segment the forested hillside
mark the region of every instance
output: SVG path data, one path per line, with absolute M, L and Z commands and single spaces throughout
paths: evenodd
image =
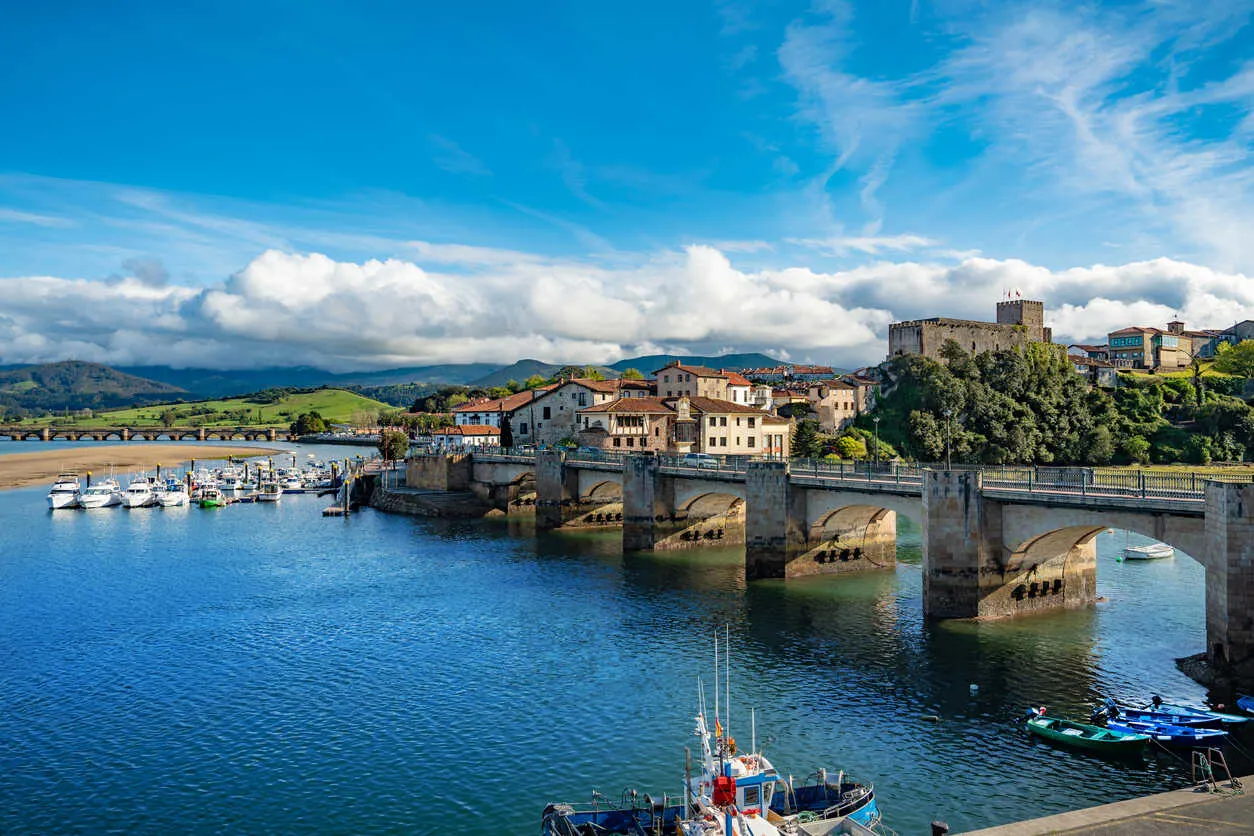
M 898 357 L 883 366 L 886 377 L 877 411 L 880 435 L 908 458 L 939 462 L 945 458 L 947 439 L 955 462 L 991 464 L 1108 464 L 1237 461 L 1249 460 L 1254 452 L 1254 411 L 1239 396 L 1245 381 L 1238 377 L 1166 377 L 1122 375 L 1115 394 L 1089 386 L 1060 352 L 1042 345 L 970 356 L 955 345 L 946 346 L 944 363 L 917 356 Z M 864 415 L 859 424 L 869 430 L 870 418 Z

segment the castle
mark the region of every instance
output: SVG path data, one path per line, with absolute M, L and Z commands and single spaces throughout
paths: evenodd
M 933 318 L 894 323 L 889 327 L 889 359 L 906 354 L 919 354 L 938 361 L 940 349 L 947 340 L 954 340 L 963 350 L 973 354 L 1022 346 L 1031 343 L 1052 343 L 1052 330 L 1044 326 L 1044 304 L 1040 301 L 1017 299 L 997 302 L 995 323 L 944 318 Z

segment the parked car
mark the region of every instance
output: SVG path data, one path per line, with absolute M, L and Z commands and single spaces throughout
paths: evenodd
M 713 455 L 706 453 L 688 453 L 681 457 L 680 464 L 685 467 L 694 467 L 702 469 L 718 469 L 719 465 L 718 459 Z
M 579 446 L 574 451 L 575 457 L 590 459 L 598 459 L 603 457 L 603 451 L 598 447 Z

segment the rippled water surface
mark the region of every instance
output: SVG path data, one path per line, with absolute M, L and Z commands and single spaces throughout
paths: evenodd
M 733 648 L 733 734 L 747 741 L 751 705 L 775 765 L 800 778 L 822 765 L 875 781 L 887 822 L 901 833 L 922 833 L 938 817 L 959 831 L 1180 786 L 1188 770 L 1170 754 L 1128 764 L 1057 750 L 1026 738 L 1019 722 L 1025 705 L 1046 704 L 1054 714 L 1082 715 L 1100 695 L 1200 699 L 1205 692 L 1174 669 L 1173 659 L 1204 647 L 1203 569 L 1187 557 L 1147 564 L 1115 563 L 1124 534 L 1100 538 L 1099 588 L 1107 600 L 1094 609 L 997 623 L 923 624 L 917 529 L 903 523 L 898 569 L 855 577 L 744 584 L 741 551 L 623 556 L 615 534 L 541 535 L 506 523 L 426 521 L 364 512 L 346 521 L 320 517 L 323 499 L 289 496 L 276 506 L 48 513 L 42 488 L 0 493 L 0 833 L 149 832 L 535 833 L 546 800 L 586 801 L 594 788 L 616 798 L 629 785 L 657 794 L 679 792 L 698 676 L 712 679 L 711 633 L 729 623 Z

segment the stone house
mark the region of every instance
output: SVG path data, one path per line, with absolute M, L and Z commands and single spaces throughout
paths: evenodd
M 621 398 L 578 411 L 580 429 L 577 437 L 580 444 L 618 452 L 638 451 L 642 449 L 675 454 L 702 452 L 723 455 L 761 455 L 769 451 L 788 450 L 789 433 L 777 423 L 767 423 L 770 417 L 752 405 L 697 396 L 693 397 Z
M 726 399 L 734 403 L 745 404 L 752 404 L 754 384 L 743 375 L 735 371 L 720 369 L 719 373 L 727 379 L 727 389 Z
M 685 365 L 674 362 L 654 372 L 656 393 L 658 397 L 666 398 L 691 397 L 705 397 L 723 400 L 728 399 L 728 379 L 723 373 L 707 367 Z
M 571 379 L 553 385 L 509 412 L 515 444 L 534 444 L 544 446 L 555 446 L 561 441 L 574 438 L 577 430 L 576 415 L 580 409 L 604 403 L 619 397 L 621 383 L 633 383 L 614 380 Z
M 834 379 L 810 384 L 807 390 L 806 396 L 810 411 L 816 415 L 822 431 L 830 433 L 838 432 L 850 425 L 860 412 L 857 385 L 839 379 Z
M 1195 357 L 1202 358 L 1213 357 L 1218 343 L 1224 341 L 1223 332 L 1186 330 L 1184 321 L 1174 320 L 1167 324 L 1167 330 L 1151 327 L 1131 326 L 1108 333 L 1108 359 L 1116 368 L 1149 369 L 1178 369 L 1188 367 Z
M 1111 362 L 1073 355 L 1068 358 L 1076 372 L 1086 378 L 1091 384 L 1104 388 L 1117 388 L 1118 384 L 1117 370 Z

